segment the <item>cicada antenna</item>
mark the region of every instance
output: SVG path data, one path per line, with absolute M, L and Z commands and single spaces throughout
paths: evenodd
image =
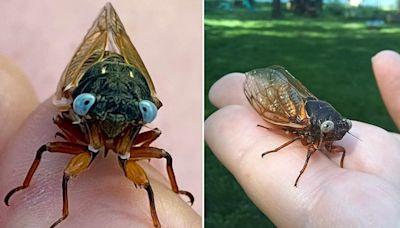
M 357 139 L 361 141 L 363 141 L 361 139 L 355 136 L 355 135 L 348 131 L 347 133 Z

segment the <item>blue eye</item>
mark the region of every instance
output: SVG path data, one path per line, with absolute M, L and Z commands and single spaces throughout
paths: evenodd
M 145 123 L 149 123 L 153 121 L 157 115 L 157 108 L 154 103 L 148 100 L 143 100 L 139 102 L 139 108 L 142 114 L 143 120 Z
M 73 102 L 73 109 L 75 113 L 81 116 L 83 116 L 87 114 L 89 110 L 95 102 L 96 99 L 94 95 L 89 93 L 82 93 L 75 98 Z

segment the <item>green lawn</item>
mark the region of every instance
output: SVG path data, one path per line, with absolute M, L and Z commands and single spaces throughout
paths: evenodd
M 396 128 L 390 118 L 381 99 L 372 73 L 370 61 L 371 57 L 380 50 L 389 49 L 400 51 L 400 27 L 391 25 L 379 30 L 369 30 L 362 21 L 347 21 L 343 19 L 327 18 L 319 18 L 315 19 L 287 16 L 283 19 L 277 20 L 270 19 L 268 9 L 260 10 L 255 13 L 251 13 L 245 10 L 236 9 L 232 12 L 205 12 L 205 112 L 206 118 L 217 109 L 209 103 L 207 95 L 210 86 L 223 75 L 230 72 L 245 72 L 252 69 L 276 64 L 284 66 L 312 92 L 321 99 L 328 101 L 346 117 L 374 124 L 395 132 Z M 206 148 L 205 170 L 206 192 L 206 227 L 275 227 L 249 200 L 234 178 L 217 160 L 207 146 Z

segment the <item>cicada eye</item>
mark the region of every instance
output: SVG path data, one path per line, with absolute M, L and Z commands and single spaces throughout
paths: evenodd
M 153 121 L 157 115 L 157 108 L 154 103 L 148 100 L 143 100 L 139 102 L 139 108 L 141 112 L 143 120 L 145 123 L 149 123 Z
M 94 95 L 89 93 L 82 93 L 75 98 L 73 102 L 73 109 L 75 113 L 81 116 L 83 116 L 87 114 L 89 110 L 95 102 L 96 99 Z
M 320 128 L 323 133 L 327 133 L 333 130 L 334 128 L 334 123 L 332 121 L 328 120 L 324 121 L 321 125 Z

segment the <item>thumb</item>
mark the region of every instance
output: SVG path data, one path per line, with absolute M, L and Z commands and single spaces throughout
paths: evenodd
M 378 53 L 372 59 L 372 65 L 373 69 L 380 92 L 383 100 L 391 116 L 397 127 L 400 127 L 400 69 L 400 55 L 393 51 L 386 50 Z

